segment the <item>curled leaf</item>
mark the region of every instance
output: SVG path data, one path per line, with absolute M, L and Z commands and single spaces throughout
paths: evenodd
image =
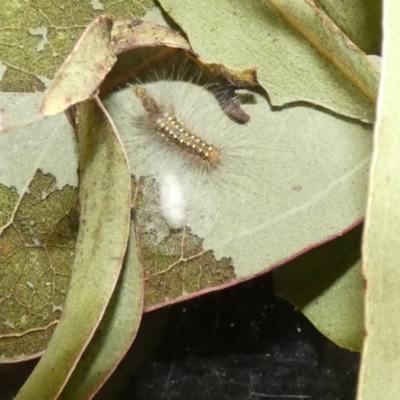
M 222 64 L 235 69 L 256 68 L 259 82 L 268 94 L 272 105 L 279 106 L 295 102 L 306 102 L 318 105 L 345 116 L 370 122 L 374 121 L 374 98 L 378 84 L 378 74 L 373 64 L 368 62 L 363 53 L 344 36 L 340 30 L 331 28 L 336 25 L 326 16 L 322 19 L 309 7 L 314 1 L 299 0 L 295 2 L 282 0 L 251 0 L 244 3 L 239 0 L 222 0 L 217 3 L 193 0 L 183 2 L 175 0 L 160 0 L 160 4 L 167 13 L 185 32 L 194 51 L 209 63 Z M 341 52 L 339 66 L 330 57 L 329 49 Z M 285 5 L 286 11 L 281 14 L 275 10 Z M 204 30 L 204 21 L 214 28 Z M 283 13 L 288 17 L 287 21 L 281 17 Z M 307 18 L 313 13 L 311 21 Z M 349 76 L 357 78 L 349 80 Z M 364 82 L 361 86 L 357 82 Z
M 16 397 L 18 400 L 35 398 L 46 399 L 55 399 L 63 388 L 100 322 L 114 289 L 119 276 L 127 244 L 130 221 L 130 184 L 129 173 L 124 152 L 118 139 L 109 125 L 106 118 L 93 101 L 87 101 L 79 105 L 78 112 L 80 144 L 79 161 L 80 183 L 80 227 L 71 281 L 61 320 L 55 330 L 46 352 L 29 378 Z
M 83 33 L 70 54 L 66 59 L 60 68 L 47 92 L 40 109 L 41 114 L 46 115 L 53 115 L 63 111 L 72 105 L 84 100 L 91 98 L 106 75 L 110 71 L 116 60 L 110 44 L 110 33 L 112 26 L 112 21 L 110 16 L 104 15 L 99 17 L 90 24 Z

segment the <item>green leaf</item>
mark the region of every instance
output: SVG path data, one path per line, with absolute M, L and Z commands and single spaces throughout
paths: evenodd
M 310 42 L 315 49 L 324 57 L 369 99 L 374 103 L 376 100 L 379 74 L 376 68 L 363 52 L 352 43 L 348 38 L 334 23 L 318 4 L 313 1 L 302 0 L 294 3 L 289 0 L 267 0 L 275 9 L 285 21 L 289 23 L 297 32 Z
M 45 175 L 39 170 L 34 177 L 27 192 L 21 199 L 9 225 L 4 230 L 0 238 L 0 311 L 0 362 L 14 362 L 36 357 L 43 352 L 61 315 L 71 274 L 71 267 L 74 254 L 78 227 L 78 209 L 76 189 L 66 186 L 62 189 L 56 189 L 56 179 L 50 174 Z M 12 192 L 10 188 L 2 187 L 2 194 Z M 42 197 L 46 192 L 46 199 Z
M 366 337 L 363 350 L 357 400 L 373 400 L 381 398 L 387 400 L 398 400 L 400 389 L 399 371 L 400 367 L 400 320 L 398 316 L 400 304 L 400 271 L 399 267 L 400 253 L 400 210 L 399 206 L 400 190 L 400 119 L 398 107 L 398 100 L 400 88 L 400 27 L 398 22 L 400 17 L 400 3 L 396 0 L 385 0 L 383 4 L 383 47 L 382 76 L 378 102 L 374 149 L 370 178 L 369 194 L 363 243 L 363 271 L 366 281 L 365 320 Z
M 43 98 L 43 93 L 0 93 L 0 154 L 3 167 L 0 177 L 0 183 L 9 187 L 15 187 L 20 197 L 24 194 L 37 170 L 41 169 L 44 173 L 51 173 L 57 177 L 57 187 L 61 188 L 66 185 L 77 186 L 77 175 L 76 168 L 77 164 L 76 141 L 75 135 L 65 115 L 58 115 L 52 118 L 45 118 L 39 115 L 39 108 Z
M 104 15 L 94 20 L 85 30 L 75 46 L 58 71 L 45 95 L 40 111 L 44 115 L 54 115 L 65 110 L 71 106 L 81 101 L 91 98 L 101 83 L 116 61 L 116 57 L 111 48 L 110 37 L 110 33 L 112 26 L 112 20 L 110 16 Z M 87 60 L 91 60 L 90 64 Z
M 363 324 L 363 281 L 361 273 L 360 253 L 361 233 L 361 226 L 345 234 L 345 235 L 308 252 L 278 269 L 274 270 L 275 293 L 287 299 L 303 312 L 308 319 L 314 324 L 319 331 L 339 346 L 352 350 L 361 351 L 364 333 Z
M 179 25 L 187 35 L 194 50 L 209 62 L 218 63 L 237 69 L 256 68 L 259 81 L 268 94 L 273 106 L 281 106 L 288 103 L 304 101 L 319 105 L 346 116 L 371 122 L 374 118 L 374 102 L 379 76 L 375 67 L 366 57 L 364 53 L 348 40 L 323 11 L 310 1 L 274 0 L 251 0 L 244 2 L 237 0 L 223 0 L 216 2 L 190 0 L 185 2 L 174 0 L 160 0 L 162 7 Z M 204 29 L 205 24 L 213 29 Z
M 105 117 L 94 102 L 88 101 L 78 106 L 79 136 L 80 141 L 79 156 L 80 191 L 80 227 L 71 281 L 61 320 L 55 330 L 46 352 L 29 378 L 15 399 L 55 399 L 60 393 L 99 324 L 119 277 L 128 239 L 130 219 L 130 178 L 125 156 L 118 139 L 108 125 Z
M 318 0 L 318 2 L 345 34 L 365 52 L 368 54 L 380 54 L 382 35 L 382 29 L 381 25 L 382 17 L 382 2 L 374 0 L 353 0 L 350 2 L 344 2 L 341 0 Z
M 154 4 L 151 0 L 141 0 L 133 2 L 116 2 L 112 0 L 102 0 L 103 10 L 96 10 L 93 2 L 76 2 L 76 0 L 65 0 L 61 3 L 50 3 L 46 0 L 22 1 L 21 2 L 5 1 L 0 1 L 0 29 L 2 37 L 0 44 L 0 91 L 28 91 L 32 92 L 45 89 L 57 70 L 68 55 L 76 41 L 89 23 L 101 13 L 112 14 L 115 18 L 138 17 Z
M 230 120 L 221 110 L 214 96 L 205 89 L 189 83 L 159 81 L 145 85 L 151 94 L 165 100 L 173 98 L 174 109 L 182 120 L 209 142 L 221 149 L 222 164 L 207 172 L 189 163 L 190 159 L 156 137 L 154 132 L 144 130 L 137 124 L 143 112 L 141 104 L 130 88 L 110 96 L 107 106 L 126 145 L 132 170 L 139 181 L 134 202 L 146 279 L 145 306 L 151 308 L 192 297 L 198 293 L 229 285 L 267 271 L 346 230 L 362 218 L 364 213 L 367 178 L 371 147 L 371 129 L 367 126 L 343 120 L 308 107 L 288 108 L 279 112 L 270 110 L 265 99 L 260 95 L 247 93 L 248 104 L 242 106 L 251 118 L 247 125 L 240 125 Z M 172 171 L 182 186 L 186 202 L 188 228 L 177 231 L 170 228 L 160 212 L 160 198 L 158 184 L 164 179 L 165 171 Z
M 70 125 L 63 114 L 50 119 L 38 118 L 38 107 L 43 98 L 43 94 L 22 94 L 0 93 L 0 125 L 9 132 L 0 136 L 0 154 L 2 169 L 0 176 L 0 197 L 1 201 L 0 222 L 0 321 L 0 362 L 13 362 L 31 358 L 40 355 L 43 351 L 60 316 L 68 287 L 75 247 L 78 225 L 77 186 L 77 160 L 75 136 Z M 26 126 L 27 121 L 36 121 Z
M 93 338 L 78 364 L 71 377 L 59 398 L 66 400 L 75 400 L 91 398 L 109 377 L 126 353 L 136 336 L 142 316 L 143 300 L 143 285 L 141 269 L 138 260 L 137 247 L 134 229 L 132 227 L 124 265 L 119 280 L 104 316 Z

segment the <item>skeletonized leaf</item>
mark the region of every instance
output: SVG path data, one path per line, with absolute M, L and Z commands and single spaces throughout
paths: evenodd
M 77 160 L 75 136 L 67 120 L 64 115 L 58 115 L 53 118 L 37 118 L 38 107 L 43 97 L 42 93 L 28 94 L 0 93 L 1 123 L 8 133 L 0 135 L 0 197 L 1 201 L 0 222 L 0 318 L 3 322 L 0 326 L 0 346 L 1 362 L 13 362 L 31 358 L 40 355 L 45 348 L 62 310 L 70 277 L 78 226 L 77 185 Z M 29 125 L 14 127 L 17 121 L 35 121 Z
M 71 274 L 71 266 L 75 251 L 76 238 L 78 229 L 77 189 L 67 186 L 57 190 L 55 177 L 49 174 L 45 175 L 39 170 L 32 179 L 27 191 L 21 198 L 9 224 L 3 231 L 0 237 L 0 320 L 0 362 L 16 362 L 36 357 L 43 352 L 61 315 Z M 4 186 L 0 186 L 2 199 L 12 190 Z
M 56 399 L 63 388 L 99 324 L 114 289 L 119 276 L 128 239 L 130 219 L 130 178 L 125 156 L 118 139 L 108 124 L 105 117 L 94 102 L 87 101 L 79 105 L 78 112 L 80 149 L 79 156 L 80 188 L 80 226 L 71 281 L 61 320 L 55 330 L 46 352 L 29 378 L 16 397 L 19 400 L 36 398 L 45 399 Z

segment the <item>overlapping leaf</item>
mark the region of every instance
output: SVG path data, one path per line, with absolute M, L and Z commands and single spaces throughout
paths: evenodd
M 361 240 L 361 226 L 331 242 L 312 250 L 274 271 L 275 292 L 290 301 L 305 314 L 310 321 L 327 337 L 340 346 L 356 351 L 361 351 L 364 335 L 363 300 L 363 280 L 361 272 L 360 252 Z
M 363 272 L 366 280 L 365 323 L 366 336 L 363 351 L 357 400 L 371 400 L 379 398 L 390 400 L 397 399 L 400 388 L 398 376 L 400 368 L 400 322 L 398 318 L 400 277 L 399 263 L 400 257 L 400 213 L 399 209 L 400 181 L 400 119 L 398 109 L 398 99 L 400 87 L 399 71 L 400 67 L 400 47 L 399 42 L 400 30 L 398 22 L 400 15 L 400 3 L 395 0 L 384 0 L 384 31 L 381 85 L 377 110 L 377 122 L 375 132 L 375 144 L 370 177 L 369 195 L 363 243 Z
M 272 104 L 278 106 L 293 102 L 305 101 L 325 107 L 340 114 L 369 121 L 374 120 L 374 100 L 378 84 L 378 74 L 373 64 L 368 61 L 364 53 L 353 44 L 314 1 L 266 0 L 253 0 L 244 2 L 224 0 L 217 3 L 210 3 L 206 1 L 190 1 L 160 0 L 161 5 L 188 36 L 193 49 L 209 62 L 219 63 L 239 69 L 256 67 L 260 83 L 268 93 Z M 214 29 L 204 29 L 204 21 Z
M 1 212 L 0 263 L 0 320 L 0 350 L 2 362 L 16 361 L 36 356 L 43 351 L 60 316 L 68 287 L 75 247 L 78 224 L 77 190 L 73 187 L 77 184 L 77 166 L 76 143 L 72 129 L 63 114 L 50 119 L 38 118 L 38 107 L 43 97 L 42 94 L 4 94 L 0 94 L 2 127 L 10 131 L 0 136 L 0 148 L 1 165 L 0 183 L 2 208 Z M 18 123 L 25 120 L 37 122 L 18 127 Z
M 229 138 L 240 146 L 234 147 L 236 156 L 228 157 L 226 165 L 219 174 L 205 179 L 192 168 L 187 167 L 177 154 L 163 144 L 146 146 L 146 133 L 137 128 L 132 122 L 140 104 L 130 88 L 113 96 L 108 106 L 130 154 L 131 169 L 139 176 L 155 175 L 155 181 L 161 181 L 163 172 L 172 168 L 183 188 L 186 197 L 189 228 L 178 233 L 171 230 L 159 212 L 159 191 L 153 179 L 141 180 L 134 204 L 141 237 L 140 243 L 145 264 L 146 288 L 146 307 L 153 307 L 193 296 L 197 293 L 225 286 L 264 272 L 347 229 L 361 219 L 364 211 L 367 176 L 371 147 L 371 131 L 368 127 L 342 120 L 307 107 L 298 107 L 280 112 L 266 111 L 266 100 L 253 93 L 251 104 L 242 107 L 252 117 L 248 126 L 241 126 L 231 121 L 224 115 L 212 94 L 191 84 L 167 82 L 173 96 L 183 90 L 182 98 L 174 97 L 176 109 L 196 109 L 199 130 L 203 126 L 211 127 L 207 133 L 207 140 L 217 145 L 219 136 L 229 131 Z M 161 83 L 155 82 L 153 88 Z M 185 113 L 179 117 L 185 119 Z
M 64 309 L 63 317 L 55 330 L 46 352 L 16 398 L 17 400 L 34 398 L 55 399 L 59 395 L 100 322 L 117 282 L 125 253 L 129 231 L 130 217 L 130 185 L 129 174 L 124 153 L 117 138 L 105 122 L 105 118 L 94 103 L 88 101 L 79 105 L 78 114 L 80 130 L 79 164 L 80 176 L 80 227 L 72 276 Z

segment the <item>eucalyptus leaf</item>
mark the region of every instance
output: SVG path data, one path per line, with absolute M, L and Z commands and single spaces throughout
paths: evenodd
M 349 39 L 335 24 L 318 4 L 313 1 L 299 1 L 294 3 L 289 0 L 267 0 L 287 23 L 288 23 L 301 35 L 324 57 L 370 100 L 375 103 L 377 94 L 379 74 L 374 65 L 360 49 L 353 43 Z
M 76 2 L 76 0 L 65 0 L 61 3 L 54 4 L 44 0 L 17 2 L 9 1 L 0 1 L 0 29 L 2 36 L 0 43 L 0 91 L 27 91 L 32 92 L 45 89 L 57 70 L 70 52 L 76 41 L 90 22 L 99 15 L 99 11 L 95 9 L 93 1 L 83 2 Z M 119 18 L 134 17 L 138 18 L 149 8 L 155 6 L 151 0 L 142 0 L 131 2 L 117 2 L 109 0 L 103 0 L 103 13 L 107 13 Z
M 213 94 L 193 83 L 159 81 L 145 85 L 146 89 L 159 104 L 171 97 L 178 116 L 207 142 L 220 149 L 221 165 L 207 173 L 148 130 L 144 129 L 137 123 L 143 115 L 143 108 L 131 88 L 115 93 L 106 103 L 126 146 L 132 170 L 136 177 L 137 186 L 134 204 L 138 226 L 146 279 L 146 307 L 151 309 L 207 291 L 227 286 L 267 271 L 348 229 L 363 217 L 365 204 L 366 187 L 372 140 L 370 127 L 341 119 L 309 107 L 295 107 L 276 112 L 268 108 L 266 100 L 260 95 L 247 93 L 248 104 L 241 105 L 251 118 L 247 125 L 239 125 L 229 119 L 221 110 Z M 177 231 L 171 229 L 162 211 L 159 184 L 172 172 L 182 187 L 186 204 L 187 228 Z
M 55 177 L 38 171 L 34 176 L 27 191 L 21 198 L 9 224 L 3 231 L 0 238 L 0 320 L 0 362 L 16 362 L 39 356 L 45 349 L 55 327 L 60 318 L 69 284 L 78 228 L 78 209 L 76 189 L 66 186 L 57 190 Z M 3 201 L 7 193 L 15 193 L 9 188 L 1 185 L 1 195 Z
M 131 345 L 136 336 L 142 316 L 143 300 L 143 284 L 134 230 L 132 226 L 124 265 L 118 282 L 104 316 L 93 338 L 78 364 L 71 377 L 59 398 L 66 400 L 75 400 L 91 398 L 95 394 L 108 378 L 117 366 Z
M 363 280 L 361 272 L 360 252 L 361 242 L 361 226 L 334 240 L 308 252 L 274 271 L 275 292 L 290 301 L 305 314 L 318 330 L 336 344 L 354 351 L 361 351 L 364 336 L 363 313 Z
M 400 3 L 395 0 L 384 0 L 383 5 L 383 43 L 382 76 L 378 102 L 374 149 L 370 177 L 369 193 L 363 242 L 363 273 L 366 281 L 365 298 L 365 329 L 366 333 L 362 356 L 357 400 L 371 400 L 381 398 L 388 400 L 398 399 L 400 388 L 399 372 L 400 368 L 400 320 L 398 316 L 400 301 L 400 272 L 399 268 L 400 252 L 399 240 L 400 236 L 400 211 L 399 207 L 400 185 L 400 118 L 398 110 L 398 99 L 400 88 L 400 47 L 399 43 L 400 29 L 398 22 L 400 15 Z
M 374 0 L 353 0 L 350 2 L 344 2 L 340 0 L 319 0 L 318 2 L 336 23 L 346 34 L 350 39 L 359 46 L 362 50 L 368 54 L 380 54 L 380 50 L 382 37 L 382 29 L 381 25 L 382 17 L 382 2 Z
M 47 119 L 38 117 L 38 109 L 44 95 L 37 93 L 24 94 L 8 93 L 0 93 L 0 125 L 9 132 L 0 135 L 0 157 L 1 161 L 0 188 L 1 209 L 0 214 L 0 315 L 3 322 L 0 326 L 0 362 L 14 362 L 36 357 L 42 353 L 60 316 L 68 287 L 78 228 L 77 183 L 77 160 L 75 135 L 64 114 Z
M 46 352 L 25 384 L 18 393 L 16 399 L 54 399 L 58 397 L 100 322 L 103 316 L 119 276 L 127 244 L 130 221 L 130 178 L 125 156 L 118 139 L 108 124 L 106 118 L 92 101 L 79 104 L 78 111 L 80 146 L 79 150 L 80 200 L 80 226 L 72 275 L 69 289 L 63 312 L 63 316 L 55 330 Z
M 54 115 L 65 110 L 71 106 L 81 101 L 91 98 L 101 83 L 116 61 L 116 57 L 111 47 L 110 38 L 110 34 L 112 26 L 112 20 L 110 16 L 102 15 L 93 21 L 85 30 L 67 58 L 59 69 L 46 93 L 45 97 L 41 106 L 40 113 L 44 115 Z
M 2 166 L 0 177 L 0 183 L 9 187 L 14 187 L 20 196 L 24 194 L 37 170 L 41 169 L 44 173 L 51 173 L 57 177 L 57 187 L 61 188 L 67 184 L 76 187 L 78 179 L 76 170 L 77 166 L 77 149 L 75 136 L 72 128 L 67 119 L 64 115 L 59 115 L 52 118 L 44 118 L 39 115 L 39 108 L 44 96 L 42 93 L 0 93 L 0 130 L 7 132 L 0 135 L 0 154 Z
M 167 13 L 185 32 L 193 49 L 209 62 L 221 64 L 237 69 L 256 68 L 259 82 L 268 93 L 271 103 L 275 106 L 282 106 L 288 103 L 306 101 L 326 108 L 343 115 L 371 122 L 374 118 L 374 103 L 368 92 L 375 98 L 379 75 L 373 64 L 368 61 L 362 51 L 349 41 L 328 17 L 321 18 L 310 8 L 316 2 L 281 0 L 252 0 L 244 2 L 237 0 L 223 0 L 216 2 L 192 0 L 183 2 L 175 0 L 160 0 L 161 5 Z M 330 58 L 334 47 L 339 59 Z M 368 83 L 361 86 L 355 81 L 364 81 Z M 213 29 L 204 29 L 205 23 Z M 349 76 L 356 77 L 350 81 Z

